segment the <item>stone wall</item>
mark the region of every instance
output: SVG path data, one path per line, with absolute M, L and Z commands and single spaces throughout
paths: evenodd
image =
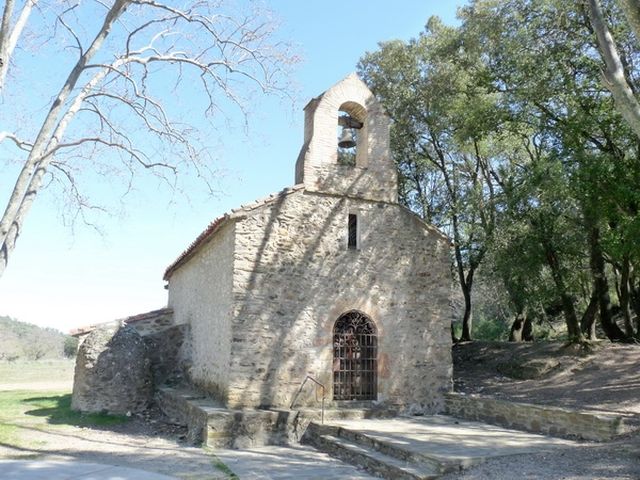
M 549 406 L 519 403 L 478 396 L 468 396 L 450 392 L 446 397 L 446 413 L 461 418 L 478 421 L 482 421 L 511 428 L 546 434 L 554 436 L 575 437 L 588 440 L 605 441 L 623 432 L 623 421 L 619 416 L 580 411 Z
M 151 363 L 151 369 L 153 377 L 154 385 L 158 386 L 166 383 L 175 384 L 183 383 L 185 373 L 187 373 L 190 365 L 185 362 L 181 352 L 185 339 L 189 334 L 189 325 L 181 325 L 173 326 L 157 332 L 148 332 L 143 338 L 147 346 L 148 356 Z
M 378 333 L 378 400 L 412 411 L 436 412 L 443 409 L 443 393 L 451 390 L 450 315 L 449 303 L 451 292 L 448 241 L 443 235 L 397 204 L 322 194 L 302 190 L 281 197 L 251 212 L 236 224 L 235 274 L 233 280 L 234 307 L 228 404 L 233 407 L 266 405 L 288 406 L 305 376 L 309 373 L 327 386 L 327 399 L 332 399 L 333 327 L 340 314 L 359 309 L 375 322 Z M 360 249 L 347 249 L 347 219 L 350 212 L 359 215 Z M 298 404 L 317 405 L 313 385 L 299 398 Z
M 191 381 L 199 388 L 218 398 L 225 399 L 229 380 L 229 364 L 230 352 L 232 297 L 231 293 L 234 240 L 234 223 L 231 221 L 220 228 L 207 244 L 200 248 L 190 260 L 172 273 L 169 282 L 169 305 L 174 311 L 174 321 L 176 325 L 187 324 L 191 327 L 182 349 L 184 361 L 191 365 L 188 373 Z

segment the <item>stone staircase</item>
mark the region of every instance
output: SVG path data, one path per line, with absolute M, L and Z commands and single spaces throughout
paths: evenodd
M 321 409 L 302 409 L 298 410 L 278 409 L 228 409 L 205 395 L 190 389 L 183 389 L 168 387 L 160 387 L 156 394 L 156 400 L 161 410 L 175 422 L 187 426 L 187 438 L 191 443 L 206 445 L 213 448 L 225 448 L 240 449 L 270 445 L 285 445 L 299 443 L 309 424 L 314 421 L 320 422 L 323 417 Z M 328 409 L 324 411 L 324 422 L 370 418 L 381 418 L 394 416 L 397 412 L 393 411 L 367 408 L 354 404 L 354 408 Z
M 592 412 L 580 412 L 546 406 L 522 404 L 489 398 L 451 394 L 446 395 L 447 415 L 416 417 L 397 416 L 397 412 L 357 405 L 325 410 L 323 423 L 321 409 L 290 410 L 286 409 L 229 409 L 194 391 L 164 387 L 159 390 L 156 398 L 161 409 L 175 421 L 188 427 L 188 440 L 214 448 L 247 449 L 269 445 L 292 445 L 304 443 L 347 463 L 355 465 L 376 476 L 388 479 L 434 479 L 447 473 L 459 471 L 493 456 L 522 454 L 531 451 L 530 445 L 544 443 L 550 448 L 564 448 L 573 441 L 528 434 L 524 431 L 561 437 L 606 441 L 624 432 L 621 417 Z M 486 423 L 509 428 L 494 427 Z

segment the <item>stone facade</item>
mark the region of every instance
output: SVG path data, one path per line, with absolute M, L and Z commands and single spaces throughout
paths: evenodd
M 121 414 L 143 410 L 151 403 L 154 389 L 162 384 L 174 384 L 183 382 L 187 359 L 182 356 L 184 339 L 188 338 L 189 324 L 174 325 L 172 309 L 165 308 L 77 330 L 73 334 L 80 339 L 75 369 L 72 403 L 72 408 L 85 412 L 108 412 Z
M 325 384 L 329 403 L 334 397 L 334 328 L 338 319 L 347 312 L 358 312 L 371 320 L 377 343 L 375 363 L 375 402 L 417 412 L 435 412 L 444 409 L 444 393 L 451 389 L 450 318 L 451 289 L 448 239 L 397 203 L 397 176 L 388 146 L 389 124 L 385 113 L 365 85 L 356 77 L 351 75 L 306 106 L 305 141 L 296 166 L 296 186 L 271 197 L 239 209 L 214 221 L 166 271 L 170 303 L 176 324 L 190 325 L 190 335 L 183 347 L 183 356 L 191 361 L 190 376 L 193 383 L 229 407 L 288 407 L 307 374 Z M 358 138 L 355 166 L 338 165 L 336 132 L 340 110 L 363 123 Z M 297 405 L 318 405 L 315 388 L 309 387 L 298 396 Z

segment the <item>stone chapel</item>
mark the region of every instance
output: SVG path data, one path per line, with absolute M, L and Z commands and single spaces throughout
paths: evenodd
M 328 404 L 339 407 L 368 402 L 413 411 L 433 412 L 442 410 L 444 392 L 451 390 L 450 303 L 451 291 L 449 241 L 444 235 L 398 203 L 396 168 L 389 149 L 390 121 L 373 94 L 354 73 L 309 102 L 305 109 L 304 141 L 295 168 L 295 185 L 263 200 L 239 208 L 213 221 L 167 269 L 168 306 L 173 312 L 173 324 L 187 326 L 181 356 L 189 366 L 188 380 L 229 408 L 258 407 L 288 407 L 307 374 L 325 386 Z M 297 400 L 297 405 L 317 405 L 314 388 L 307 388 Z M 348 137 L 345 142 L 337 140 L 341 129 Z

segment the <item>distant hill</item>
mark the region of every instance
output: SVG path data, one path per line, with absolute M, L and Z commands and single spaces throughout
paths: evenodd
M 73 357 L 76 352 L 77 339 L 51 328 L 44 328 L 0 315 L 0 361 L 33 360 Z

